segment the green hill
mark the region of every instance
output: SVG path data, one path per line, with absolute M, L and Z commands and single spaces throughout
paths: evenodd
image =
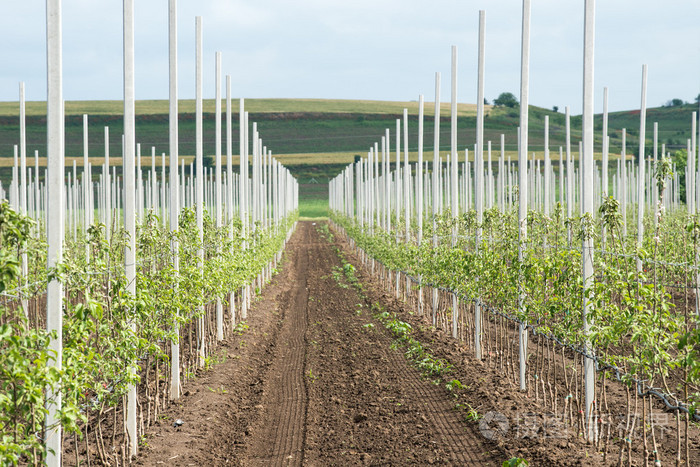
M 295 99 L 250 99 L 245 102 L 250 121 L 255 121 L 265 144 L 277 155 L 286 155 L 293 170 L 305 176 L 313 176 L 322 181 L 333 175 L 356 154 L 364 154 L 390 128 L 392 135 L 391 147 L 395 148 L 396 118 L 402 118 L 402 108 L 409 108 L 409 150 L 417 151 L 417 102 L 395 102 Z M 104 153 L 104 126 L 110 126 L 110 152 L 116 164 L 121 153 L 122 116 L 120 101 L 66 102 L 66 157 L 82 157 L 82 113 L 89 112 L 91 157 L 101 157 Z M 691 112 L 697 108 L 693 105 L 649 109 L 647 116 L 647 147 L 650 152 L 653 122 L 659 121 L 659 141 L 672 150 L 684 148 L 686 139 L 690 137 Z M 155 147 L 157 155 L 168 151 L 168 126 L 167 101 L 139 101 L 137 105 L 137 141 L 141 143 L 143 155 L 150 155 L 151 147 Z M 519 109 L 497 108 L 488 106 L 485 124 L 486 139 L 491 140 L 495 159 L 500 149 L 500 135 L 504 134 L 508 155 L 515 160 L 517 147 L 516 133 L 519 121 Z M 553 158 L 557 159 L 558 147 L 565 144 L 564 114 L 532 106 L 530 112 L 530 151 L 539 153 L 543 151 L 544 116 L 550 116 L 550 148 Z M 638 146 L 639 111 L 611 113 L 610 120 L 611 154 L 620 154 L 621 128 L 627 127 L 627 154 L 635 154 Z M 0 158 L 11 158 L 19 137 L 17 102 L 2 102 L 0 106 Z M 44 156 L 46 134 L 43 102 L 29 102 L 27 106 L 27 137 L 28 155 L 36 149 Z M 181 101 L 179 127 L 181 156 L 191 156 L 194 152 L 195 125 L 192 101 Z M 459 104 L 458 147 L 473 149 L 475 142 L 475 105 Z M 205 102 L 204 149 L 206 154 L 214 153 L 214 126 L 213 99 Z M 426 103 L 424 146 L 426 157 L 432 157 L 434 127 L 431 103 Z M 450 139 L 449 105 L 443 105 L 441 111 L 441 151 L 449 151 Z M 572 150 L 576 158 L 580 136 L 580 117 L 572 117 Z M 234 102 L 233 153 L 238 153 L 238 103 Z M 602 127 L 602 115 L 596 115 L 596 153 L 601 151 L 600 131 Z M 338 153 L 338 157 L 329 157 L 327 153 Z
M 349 113 L 374 114 L 401 113 L 405 107 L 412 113 L 417 113 L 418 102 L 328 99 L 245 99 L 246 111 L 253 113 Z M 65 106 L 65 115 L 81 115 L 86 113 L 90 115 L 110 115 L 123 113 L 123 101 L 66 101 Z M 141 100 L 136 102 L 136 113 L 141 115 L 168 114 L 169 110 L 169 100 Z M 46 114 L 46 103 L 42 101 L 28 101 L 26 105 L 26 111 L 28 116 L 34 115 L 41 116 Z M 0 116 L 18 116 L 18 102 L 0 102 Z M 179 112 L 184 113 L 195 113 L 195 101 L 191 99 L 181 99 L 179 103 Z M 476 115 L 476 105 L 459 103 L 458 108 L 458 115 Z M 212 113 L 215 111 L 215 99 L 203 99 L 203 111 Z M 434 103 L 426 103 L 425 108 L 426 115 L 434 115 Z M 446 115 L 450 113 L 450 103 L 441 103 L 441 112 Z M 233 112 L 238 112 L 239 102 L 237 98 L 232 101 Z M 221 108 L 226 108 L 224 103 Z

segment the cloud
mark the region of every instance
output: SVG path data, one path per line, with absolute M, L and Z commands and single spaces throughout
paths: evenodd
M 443 101 L 449 98 L 450 45 L 459 46 L 459 101 L 475 101 L 478 9 L 486 9 L 486 97 L 492 99 L 503 91 L 519 93 L 521 0 L 436 0 L 429 2 L 414 0 L 199 0 L 195 2 L 181 0 L 178 5 L 180 96 L 192 97 L 194 86 L 194 15 L 203 15 L 205 58 L 205 96 L 213 95 L 214 51 L 223 52 L 224 74 L 232 74 L 235 93 L 246 96 L 367 98 L 393 100 L 414 99 L 420 92 L 432 98 L 434 72 L 443 74 Z M 611 109 L 631 109 L 639 106 L 639 77 L 642 63 L 649 63 L 649 103 L 656 105 L 676 96 L 689 101 L 698 93 L 700 43 L 696 40 L 700 9 L 698 0 L 663 2 L 648 0 L 621 0 L 597 3 L 595 81 L 597 96 L 609 85 Z M 122 93 L 122 7 L 120 1 L 64 0 L 64 88 L 67 99 L 119 99 Z M 532 3 L 531 73 L 531 102 L 545 107 L 570 105 L 573 113 L 580 112 L 581 94 L 583 3 L 540 0 Z M 45 0 L 24 0 L 20 2 L 6 1 L 0 19 L 0 64 L 0 100 L 16 100 L 18 80 L 27 81 L 27 95 L 36 100 L 45 98 Z M 138 98 L 167 98 L 168 71 L 167 0 L 136 2 L 136 90 Z M 596 108 L 600 110 L 602 97 L 597 99 Z
M 252 3 L 254 2 L 239 0 L 211 0 L 206 6 L 204 15 L 213 26 L 220 26 L 233 29 L 247 31 L 259 31 L 277 23 L 277 15 L 286 9 L 281 5 L 270 5 L 270 3 L 280 3 L 263 1 Z

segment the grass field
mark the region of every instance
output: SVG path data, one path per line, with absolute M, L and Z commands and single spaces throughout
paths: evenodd
M 409 113 L 418 114 L 418 102 L 358 100 L 300 99 L 245 99 L 245 108 L 250 113 L 341 113 L 364 114 L 401 114 L 404 108 L 408 109 Z M 113 115 L 123 113 L 123 101 L 65 101 L 65 112 L 67 116 L 84 114 L 93 115 Z M 165 100 L 141 100 L 136 102 L 136 114 L 141 115 L 169 114 L 169 102 Z M 46 103 L 42 101 L 30 101 L 25 103 L 27 116 L 44 116 L 46 112 Z M 16 102 L 0 102 L 0 116 L 18 116 L 20 105 Z M 195 113 L 195 101 L 191 99 L 183 99 L 178 102 L 180 113 Z M 459 103 L 458 108 L 458 116 L 476 116 L 476 105 Z M 215 99 L 204 99 L 203 106 L 205 113 L 215 113 Z M 434 103 L 425 102 L 425 115 L 434 115 Z M 441 103 L 441 115 L 449 115 L 451 107 L 450 103 Z M 238 115 L 239 102 L 237 98 L 232 102 L 233 112 Z M 487 113 L 492 106 L 486 106 Z M 225 101 L 221 108 L 225 110 Z
M 300 197 L 299 210 L 301 220 L 324 219 L 328 217 L 328 199 L 311 199 Z
M 326 182 L 323 183 L 300 183 L 299 206 L 299 214 L 302 219 L 322 219 L 328 217 L 328 186 Z
M 395 130 L 397 114 L 354 114 L 308 113 L 270 114 L 252 114 L 251 121 L 257 121 L 262 140 L 275 154 L 284 154 L 285 163 L 303 164 L 307 154 L 319 154 L 322 163 L 348 163 L 357 155 L 365 155 L 373 143 L 380 141 L 387 128 L 392 132 L 390 145 L 395 151 Z M 96 156 L 104 154 L 104 126 L 110 127 L 110 154 L 117 159 L 121 154 L 122 117 L 118 115 L 91 115 L 89 119 L 89 153 Z M 155 146 L 157 155 L 168 151 L 168 115 L 153 114 L 137 116 L 137 142 L 141 143 L 142 153 L 150 155 L 150 148 Z M 485 138 L 494 142 L 494 150 L 498 150 L 500 134 L 504 133 L 507 151 L 517 150 L 516 131 L 518 124 L 518 111 L 510 109 L 493 109 L 487 119 Z M 540 150 L 543 143 L 543 115 L 550 115 L 552 148 L 564 142 L 563 115 L 532 107 L 530 142 L 532 150 Z M 32 155 L 35 149 L 43 156 L 45 152 L 46 128 L 45 117 L 33 116 L 27 120 L 27 152 Z M 66 157 L 82 157 L 82 119 L 78 114 L 66 117 Z M 11 157 L 19 134 L 18 119 L 14 117 L 0 117 L 0 157 Z M 180 154 L 186 156 L 194 155 L 195 127 L 194 114 L 181 114 L 179 124 Z M 475 141 L 475 117 L 463 116 L 458 121 L 458 147 L 473 148 Z M 206 113 L 204 125 L 204 152 L 210 155 L 214 152 L 214 116 Z M 444 116 L 441 121 L 440 132 L 441 151 L 448 151 L 450 146 L 450 117 Z M 417 115 L 411 114 L 409 118 L 409 149 L 417 152 Z M 432 152 L 434 124 L 427 120 L 424 135 L 424 150 Z M 238 152 L 238 125 L 236 121 L 232 132 L 234 153 Z M 574 141 L 578 133 L 574 130 Z
M 386 128 L 395 128 L 396 115 L 363 114 L 359 115 L 331 114 L 254 114 L 249 118 L 257 123 L 264 144 L 276 154 L 336 153 L 341 152 L 364 154 L 373 143 L 380 140 Z M 93 155 L 104 155 L 104 126 L 110 127 L 110 154 L 117 158 L 121 153 L 122 117 L 115 115 L 96 115 L 89 117 L 89 152 Z M 144 154 L 150 154 L 150 148 L 155 146 L 157 155 L 168 151 L 168 115 L 138 115 L 137 120 L 137 142 L 141 143 Z M 38 149 L 41 155 L 45 155 L 46 139 L 46 123 L 44 117 L 28 117 L 27 122 L 27 147 L 29 155 Z M 19 127 L 17 117 L 0 117 L 0 157 L 11 157 L 14 145 L 18 143 Z M 82 156 L 82 117 L 69 115 L 66 119 L 65 132 L 66 156 Z M 193 114 L 181 114 L 179 123 L 180 155 L 192 155 L 195 151 L 195 123 Z M 206 113 L 204 124 L 204 154 L 212 154 L 214 150 L 214 115 Z M 449 148 L 449 120 L 443 119 L 441 127 L 441 141 L 444 148 Z M 238 153 L 238 123 L 236 120 L 232 132 L 234 153 Z M 475 122 L 474 117 L 460 117 L 460 128 L 467 128 Z M 432 125 L 426 125 L 426 148 L 432 148 Z M 417 127 L 416 116 L 411 116 L 408 127 Z M 415 148 L 417 144 L 415 134 L 411 134 L 409 144 Z M 463 132 L 460 140 L 473 139 L 471 133 Z

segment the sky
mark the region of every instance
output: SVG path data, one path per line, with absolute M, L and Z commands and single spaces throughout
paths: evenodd
M 505 90 L 519 96 L 522 0 L 253 0 L 179 0 L 178 7 L 179 97 L 194 98 L 195 16 L 203 16 L 205 97 L 214 97 L 214 52 L 222 51 L 223 75 L 231 75 L 233 96 L 251 98 L 323 98 L 410 101 L 423 94 L 428 102 L 434 99 L 434 72 L 442 72 L 442 101 L 449 101 L 451 46 L 458 46 L 458 102 L 476 103 L 478 11 L 486 10 L 486 99 L 492 100 Z M 659 106 L 675 97 L 692 102 L 700 92 L 700 0 L 604 0 L 596 2 L 595 80 L 597 113 L 602 111 L 603 86 L 609 87 L 609 110 L 632 110 L 640 107 L 642 64 L 648 64 L 648 106 Z M 69 100 L 122 99 L 122 2 L 118 0 L 62 0 L 63 32 L 64 99 Z M 570 106 L 573 114 L 582 112 L 583 0 L 532 0 L 530 104 L 549 108 Z M 0 0 L 0 101 L 17 101 L 19 81 L 25 81 L 27 100 L 46 99 L 45 0 Z M 168 0 L 136 1 L 136 99 L 168 99 Z

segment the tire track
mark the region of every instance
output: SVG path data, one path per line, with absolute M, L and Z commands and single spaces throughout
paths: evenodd
M 226 358 L 208 371 L 202 373 L 195 379 L 184 380 L 184 392 L 180 400 L 170 405 L 162 412 L 147 435 L 148 444 L 144 446 L 134 464 L 147 466 L 164 464 L 173 467 L 220 465 L 242 465 L 253 427 L 259 425 L 264 383 L 267 379 L 278 345 L 278 340 L 291 292 L 290 282 L 294 279 L 294 253 L 288 249 L 285 258 L 279 267 L 280 272 L 264 289 L 261 299 L 254 302 L 247 319 L 248 331 L 228 336 L 220 350 Z M 183 426 L 174 428 L 171 421 L 179 418 L 184 421 Z
M 499 460 L 491 456 L 479 439 L 481 435 L 471 426 L 466 424 L 459 411 L 455 410 L 453 402 L 449 399 L 441 388 L 423 379 L 418 370 L 409 366 L 403 355 L 396 351 L 388 349 L 389 342 L 383 352 L 391 365 L 395 367 L 404 382 L 408 397 L 413 400 L 422 402 L 421 411 L 433 425 L 436 432 L 449 450 L 453 460 L 461 465 L 493 465 Z
M 279 305 L 286 308 L 285 321 L 278 337 L 279 342 L 274 361 L 271 367 L 261 403 L 264 413 L 249 445 L 248 465 L 294 466 L 303 464 L 306 426 L 306 415 L 308 393 L 305 380 L 307 315 L 308 293 L 307 280 L 309 267 L 308 226 L 302 223 L 299 234 L 290 243 L 298 243 L 300 248 L 296 249 L 293 258 L 293 288 L 289 291 L 287 300 Z

